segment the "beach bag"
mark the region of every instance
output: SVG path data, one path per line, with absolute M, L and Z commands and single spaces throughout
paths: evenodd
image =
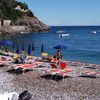
M 17 100 L 30 100 L 32 96 L 32 94 L 27 91 L 26 89 L 24 92 L 23 92 L 19 95 L 19 99 Z

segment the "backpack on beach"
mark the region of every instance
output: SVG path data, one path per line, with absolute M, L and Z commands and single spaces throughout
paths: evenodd
M 32 96 L 32 94 L 27 91 L 26 89 L 24 92 L 23 92 L 19 95 L 19 99 L 17 100 L 30 100 Z

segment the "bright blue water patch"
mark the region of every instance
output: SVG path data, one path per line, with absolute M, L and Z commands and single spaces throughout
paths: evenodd
M 100 35 L 99 30 L 100 32 L 100 26 L 90 26 L 92 27 L 86 26 L 73 26 L 65 27 L 58 26 L 60 27 L 51 27 L 51 31 L 50 32 L 40 33 L 33 33 L 22 35 L 17 35 L 12 37 L 11 40 L 19 45 L 21 49 L 21 45 L 24 44 L 25 46 L 26 51 L 27 51 L 28 45 L 34 43 L 35 45 L 35 50 L 33 54 L 37 56 L 40 56 L 41 45 L 43 42 L 45 51 L 49 53 L 49 55 L 55 55 L 55 54 L 57 50 L 53 49 L 53 45 L 54 46 L 58 44 L 68 45 L 68 50 L 64 51 L 62 51 L 63 59 L 68 60 L 76 61 L 80 61 L 94 63 L 99 63 L 100 65 Z M 70 34 L 69 37 L 66 37 L 60 38 L 56 32 L 56 31 L 60 31 L 58 30 L 64 30 Z M 97 31 L 97 33 L 95 34 L 91 34 L 91 31 Z

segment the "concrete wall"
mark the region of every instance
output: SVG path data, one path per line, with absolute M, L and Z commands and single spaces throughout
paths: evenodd
M 0 31 L 1 31 L 9 33 L 14 33 L 25 32 L 26 31 L 26 27 L 24 26 L 0 26 Z
M 11 20 L 3 20 L 3 26 L 10 26 L 11 22 Z

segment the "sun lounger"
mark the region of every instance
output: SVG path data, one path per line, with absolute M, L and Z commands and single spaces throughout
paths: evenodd
M 1 60 L 0 61 L 0 65 L 10 65 L 8 64 L 12 63 L 12 61 L 4 60 L 5 61 Z
M 23 71 L 23 74 L 26 70 L 30 70 L 38 66 L 34 64 L 21 64 L 23 65 L 19 65 L 14 68 L 17 70 L 19 69 Z
M 35 64 L 41 67 L 49 67 L 50 65 L 50 63 L 41 61 L 33 60 L 31 60 L 30 63 Z
M 9 67 L 11 71 L 13 69 L 17 71 L 18 73 L 18 71 L 22 71 L 23 73 L 27 70 L 32 70 L 37 67 L 39 66 L 35 64 L 15 64 Z
M 24 71 L 23 72 L 23 74 L 26 70 L 30 70 L 33 69 L 31 70 L 35 69 L 39 69 L 43 66 L 44 66 L 48 65 L 46 64 L 45 63 L 41 61 L 37 61 L 30 59 L 30 60 L 26 62 L 28 63 L 20 64 L 13 64 L 9 66 L 9 70 L 13 70 L 13 69 L 17 71 L 18 70 Z
M 87 70 L 88 71 L 84 71 L 82 74 L 82 76 L 87 77 L 96 77 L 100 76 L 100 72 L 91 71 Z
M 73 71 L 73 69 L 71 68 L 69 68 L 68 64 L 66 62 L 62 61 L 61 61 L 57 67 L 55 69 L 53 65 L 53 67 L 50 71 L 49 69 L 46 74 L 49 74 L 53 76 L 54 75 L 59 75 L 63 77 L 64 78 L 66 76 L 68 76 L 68 73 Z
M 8 65 L 12 63 L 12 58 L 7 56 L 0 56 L 0 65 Z

